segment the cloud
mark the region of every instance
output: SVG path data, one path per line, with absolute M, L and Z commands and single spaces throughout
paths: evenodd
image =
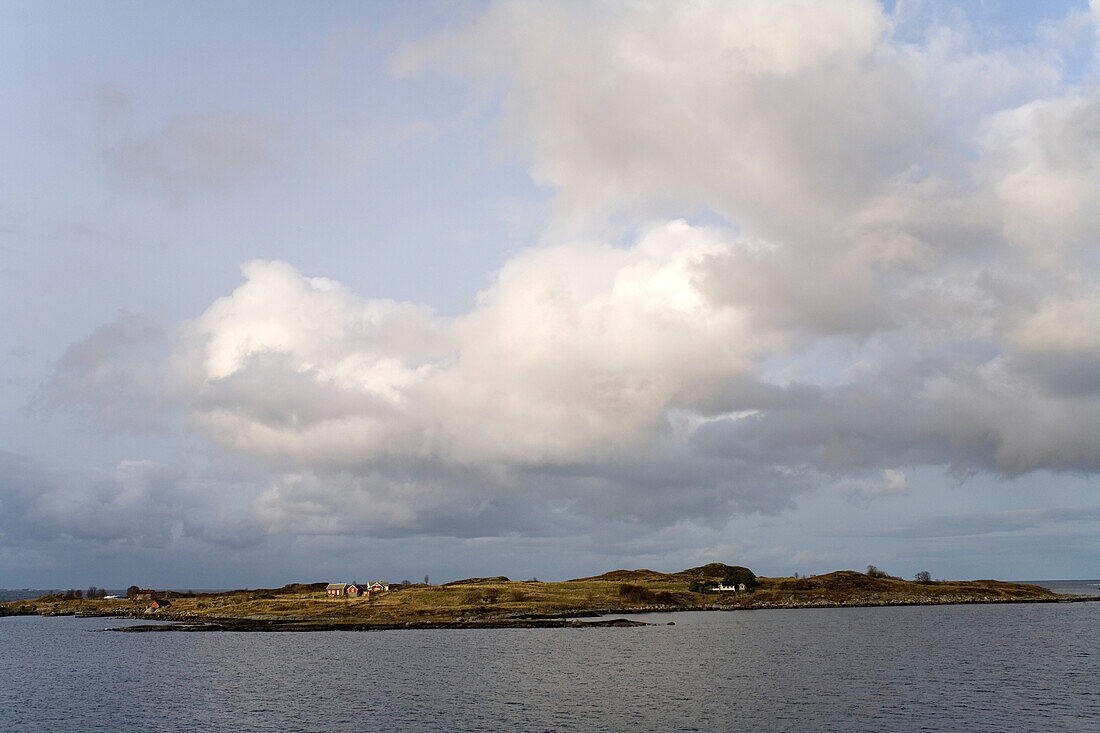
M 556 195 L 557 218 L 539 244 L 505 262 L 468 312 L 446 319 L 425 306 L 357 294 L 332 279 L 269 260 L 245 263 L 242 284 L 192 320 L 158 334 L 124 319 L 69 349 L 48 389 L 55 401 L 109 416 L 141 412 L 120 404 L 177 404 L 213 446 L 262 467 L 246 512 L 269 531 L 310 534 L 567 534 L 606 525 L 652 529 L 685 522 L 716 527 L 735 514 L 783 512 L 799 493 L 829 486 L 860 501 L 907 492 L 906 469 L 933 465 L 961 477 L 980 471 L 1010 478 L 1037 471 L 1100 472 L 1100 341 L 1096 340 L 1100 172 L 1097 89 L 1065 82 L 1057 46 L 987 48 L 976 33 L 934 23 L 909 40 L 905 7 L 889 16 L 875 2 L 605 4 L 496 2 L 471 21 L 408 45 L 393 61 L 401 73 L 439 68 L 496 91 L 502 136 Z M 219 183 L 269 162 L 263 124 L 190 119 L 132 146 L 133 174 L 176 188 Z M 165 343 L 171 354 L 160 361 L 135 353 Z
M 223 191 L 280 166 L 283 130 L 275 121 L 256 115 L 222 112 L 180 114 L 166 121 L 159 129 L 142 133 L 124 135 L 104 150 L 106 163 L 121 180 L 139 185 L 152 182 L 170 197 L 177 198 L 205 191 Z
M 1094 291 L 1087 294 L 1069 298 L 1057 296 L 1048 298 L 1034 311 L 1021 320 L 1008 334 L 1008 340 L 1017 348 L 1026 353 L 1088 354 L 1100 352 L 1100 291 Z
M 492 462 L 525 465 L 578 460 L 646 446 L 662 429 L 666 410 L 703 404 L 728 381 L 753 372 L 750 357 L 765 345 L 768 335 L 753 332 L 743 311 L 710 301 L 696 285 L 697 271 L 707 257 L 733 247 L 709 232 L 674 223 L 651 230 L 630 250 L 580 243 L 531 250 L 507 264 L 468 315 L 442 320 L 421 306 L 360 298 L 328 279 L 303 277 L 283 263 L 253 262 L 245 266 L 246 283 L 210 307 L 190 328 L 196 353 L 196 420 L 216 441 L 260 455 L 284 455 L 311 465 L 356 465 L 379 459 L 436 459 L 461 464 Z
M 853 482 L 843 488 L 850 500 L 860 503 L 864 503 L 881 498 L 908 494 L 907 476 L 901 471 L 890 469 L 884 469 L 880 475 L 860 481 Z
M 807 248 L 833 247 L 823 229 L 917 165 L 927 165 L 943 153 L 957 155 L 958 134 L 991 106 L 1056 87 L 1058 58 L 1043 52 L 988 52 L 973 48 L 981 39 L 937 24 L 920 45 L 899 42 L 891 35 L 897 22 L 871 0 L 847 0 L 840 2 L 709 2 L 648 4 L 496 2 L 474 20 L 407 45 L 393 61 L 402 74 L 432 69 L 455 73 L 500 91 L 502 131 L 531 162 L 533 177 L 557 190 L 559 209 L 567 218 L 605 217 L 610 206 L 636 211 L 640 205 L 661 200 L 708 208 L 764 236 L 801 236 Z
M 70 346 L 56 363 L 51 377 L 43 388 L 37 403 L 42 406 L 74 408 L 83 415 L 88 423 L 138 433 L 158 430 L 162 424 L 173 394 L 170 383 L 169 349 L 166 329 L 147 317 L 123 311 L 115 321 L 97 327 L 88 337 Z
M 63 536 L 82 540 L 148 542 L 160 545 L 170 538 L 175 515 L 167 509 L 182 477 L 178 468 L 157 466 L 147 461 L 122 461 L 110 472 L 68 470 L 50 467 L 28 457 L 0 452 L 0 498 L 4 511 L 0 528 L 5 538 L 37 538 L 43 536 Z
M 0 451 L 0 545 L 62 540 L 93 545 L 110 545 L 124 547 L 166 548 L 184 542 L 239 548 L 253 546 L 263 541 L 268 531 L 254 519 L 250 504 L 256 493 L 257 476 L 243 471 L 210 471 L 182 460 L 165 465 L 146 459 L 124 459 L 107 470 L 49 464 L 29 456 Z
M 1024 249 L 1040 266 L 1063 267 L 1066 251 L 1094 246 L 1100 231 L 1100 155 L 1096 140 L 1100 139 L 1100 97 L 1094 92 L 1084 97 L 1073 95 L 1036 101 L 992 115 L 985 124 L 983 168 L 992 175 L 997 201 L 1003 207 L 1004 231 L 1010 242 Z
M 1100 519 L 1100 506 L 1069 509 L 1055 508 L 1048 509 L 979 513 L 923 518 L 888 532 L 886 536 L 914 538 L 934 538 L 975 536 L 1002 533 L 1018 533 L 1041 528 L 1051 525 L 1078 522 L 1093 522 Z
M 873 2 L 652 4 L 628 6 L 496 2 L 473 23 L 406 46 L 395 62 L 404 73 L 431 66 L 461 69 L 473 77 L 504 84 L 504 133 L 531 151 L 535 179 L 558 190 L 561 210 L 568 215 L 600 215 L 605 207 L 657 197 L 700 200 L 725 214 L 755 211 L 756 219 L 776 223 L 775 194 L 823 211 L 871 183 L 853 170 L 881 177 L 901 165 L 906 149 L 918 144 L 923 130 L 908 78 L 874 55 L 889 24 Z M 853 105 L 864 107 L 864 115 L 848 114 Z

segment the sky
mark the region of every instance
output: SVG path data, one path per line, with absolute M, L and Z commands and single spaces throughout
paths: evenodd
M 259 587 L 314 580 L 458 578 L 489 575 L 556 580 L 630 567 L 674 571 L 712 561 L 743 565 L 766 577 L 876 566 L 900 577 L 1039 579 L 1097 577 L 1100 550 L 1100 2 L 802 2 L 494 2 L 5 3 L 0 10 L 0 572 L 0 587 Z

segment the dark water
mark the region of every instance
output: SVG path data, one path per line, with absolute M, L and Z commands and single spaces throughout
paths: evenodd
M 1057 593 L 1063 594 L 1100 596 L 1100 580 L 1094 579 L 1089 580 L 1050 580 L 1028 581 L 1019 581 L 1038 585 L 1047 588 Z
M 1100 603 L 1077 603 L 653 614 L 646 620 L 676 624 L 629 629 L 572 629 L 276 633 L 105 633 L 99 629 L 133 622 L 98 619 L 15 617 L 0 619 L 0 731 L 21 731 L 64 727 L 88 730 L 560 730 L 564 731 L 771 730 L 975 730 L 979 731 L 1100 730 Z

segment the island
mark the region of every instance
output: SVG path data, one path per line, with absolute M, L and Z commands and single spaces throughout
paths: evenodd
M 805 577 L 758 577 L 745 567 L 713 563 L 673 573 L 645 570 L 620 570 L 561 582 L 515 581 L 502 576 L 472 578 L 441 584 L 366 584 L 362 591 L 355 583 L 294 583 L 275 589 L 241 589 L 210 594 L 132 588 L 128 598 L 80 599 L 54 594 L 29 600 L 0 603 L 0 615 L 64 615 L 146 619 L 172 622 L 121 627 L 125 631 L 278 631 L 507 628 L 618 626 L 646 625 L 638 621 L 605 618 L 610 615 L 676 611 L 823 608 L 945 604 L 1070 602 L 1095 600 L 1099 597 L 1061 595 L 1036 585 L 987 580 L 935 581 L 924 572 L 912 581 L 890 576 L 870 566 L 868 572 L 840 571 Z

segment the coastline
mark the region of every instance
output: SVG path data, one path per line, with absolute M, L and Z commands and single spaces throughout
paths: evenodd
M 721 611 L 1015 603 L 1070 603 L 1100 601 L 1100 596 L 1059 594 L 1038 585 L 991 580 L 915 582 L 887 576 L 874 577 L 852 571 L 841 571 L 805 578 L 758 578 L 751 588 L 736 592 L 698 592 L 699 579 L 718 578 L 738 568 L 716 563 L 669 574 L 645 570 L 620 570 L 593 577 L 558 582 L 512 581 L 503 577 L 466 579 L 439 586 L 412 584 L 362 597 L 333 598 L 326 593 L 326 583 L 290 584 L 281 588 L 202 593 L 150 591 L 157 598 L 85 600 L 54 594 L 30 600 L 0 603 L 0 616 L 21 615 L 99 617 L 165 622 L 122 627 L 121 631 L 284 631 L 438 629 L 630 627 L 649 624 L 607 616 L 694 611 Z

